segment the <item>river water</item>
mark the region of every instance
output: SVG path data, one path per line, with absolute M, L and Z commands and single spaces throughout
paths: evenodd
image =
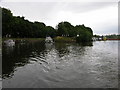
M 2 88 L 117 88 L 118 86 L 118 41 L 97 41 L 86 45 L 87 44 L 79 44 L 81 45 L 75 43 L 71 44 L 72 43 L 62 43 L 46 44 L 42 42 L 35 42 L 19 43 L 12 47 L 3 45 L 2 56 L 3 54 L 2 60 L 3 84 Z

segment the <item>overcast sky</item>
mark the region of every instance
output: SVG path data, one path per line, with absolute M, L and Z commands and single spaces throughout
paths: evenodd
M 101 34 L 99 35 L 108 34 L 117 34 L 118 32 L 118 0 L 114 0 L 112 3 L 113 0 L 104 0 L 104 2 L 101 0 L 95 0 L 97 1 L 93 0 L 88 2 L 88 0 L 67 0 L 58 1 L 52 0 L 39 0 L 39 2 L 36 0 L 32 1 L 32 0 L 24 0 L 3 0 L 0 2 L 0 6 L 7 8 L 11 10 L 14 16 L 24 16 L 26 20 L 27 19 L 33 22 L 35 21 L 44 22 L 48 27 L 49 25 L 55 27 L 59 22 L 63 21 L 67 21 L 71 23 L 73 25 L 79 25 L 83 24 L 88 27 L 91 27 L 95 35 L 96 34 Z

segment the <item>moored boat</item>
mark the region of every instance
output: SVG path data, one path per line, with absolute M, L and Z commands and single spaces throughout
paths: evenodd
M 14 46 L 15 44 L 15 42 L 11 39 L 4 41 L 4 44 L 8 46 Z
M 45 42 L 48 43 L 54 43 L 52 38 L 50 37 L 46 37 Z

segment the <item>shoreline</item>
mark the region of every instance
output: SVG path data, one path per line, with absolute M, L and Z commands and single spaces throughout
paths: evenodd
M 4 42 L 6 40 L 11 39 L 16 42 L 24 41 L 31 42 L 35 42 L 40 41 L 41 42 L 45 40 L 45 38 L 2 38 L 2 42 Z M 66 43 L 76 43 L 76 41 L 75 37 L 61 37 L 60 36 L 53 38 L 54 43 L 55 42 Z M 113 41 L 118 40 L 119 42 L 120 39 L 107 39 L 104 41 L 108 41 L 115 40 Z M 105 40 L 100 40 L 103 41 Z
M 14 41 L 26 41 L 33 42 L 40 41 L 44 41 L 46 39 L 44 38 L 2 38 L 2 41 L 9 40 L 7 39 L 12 39 Z M 52 41 L 57 42 L 62 42 L 71 43 L 76 42 L 75 38 L 71 37 L 56 37 L 52 39 L 54 40 Z
M 109 40 L 120 40 L 120 39 L 106 39 Z

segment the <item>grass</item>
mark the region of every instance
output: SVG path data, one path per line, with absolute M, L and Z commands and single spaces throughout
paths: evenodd
M 10 39 L 13 39 L 11 40 L 17 41 L 22 40 L 31 42 L 42 41 L 46 39 L 44 38 L 2 38 L 2 42 L 3 41 Z
M 59 37 L 55 37 L 54 40 L 56 42 L 69 42 L 67 43 L 72 42 L 76 42 L 75 38 L 71 37 L 63 37 L 57 36 Z
M 17 41 L 22 40 L 30 42 L 43 41 L 46 39 L 44 38 L 2 38 L 2 42 L 3 41 L 10 39 L 13 39 L 11 40 Z M 58 36 L 52 39 L 56 42 L 64 42 L 62 43 L 66 42 L 69 43 L 76 42 L 75 38 L 73 37 L 64 37 Z

